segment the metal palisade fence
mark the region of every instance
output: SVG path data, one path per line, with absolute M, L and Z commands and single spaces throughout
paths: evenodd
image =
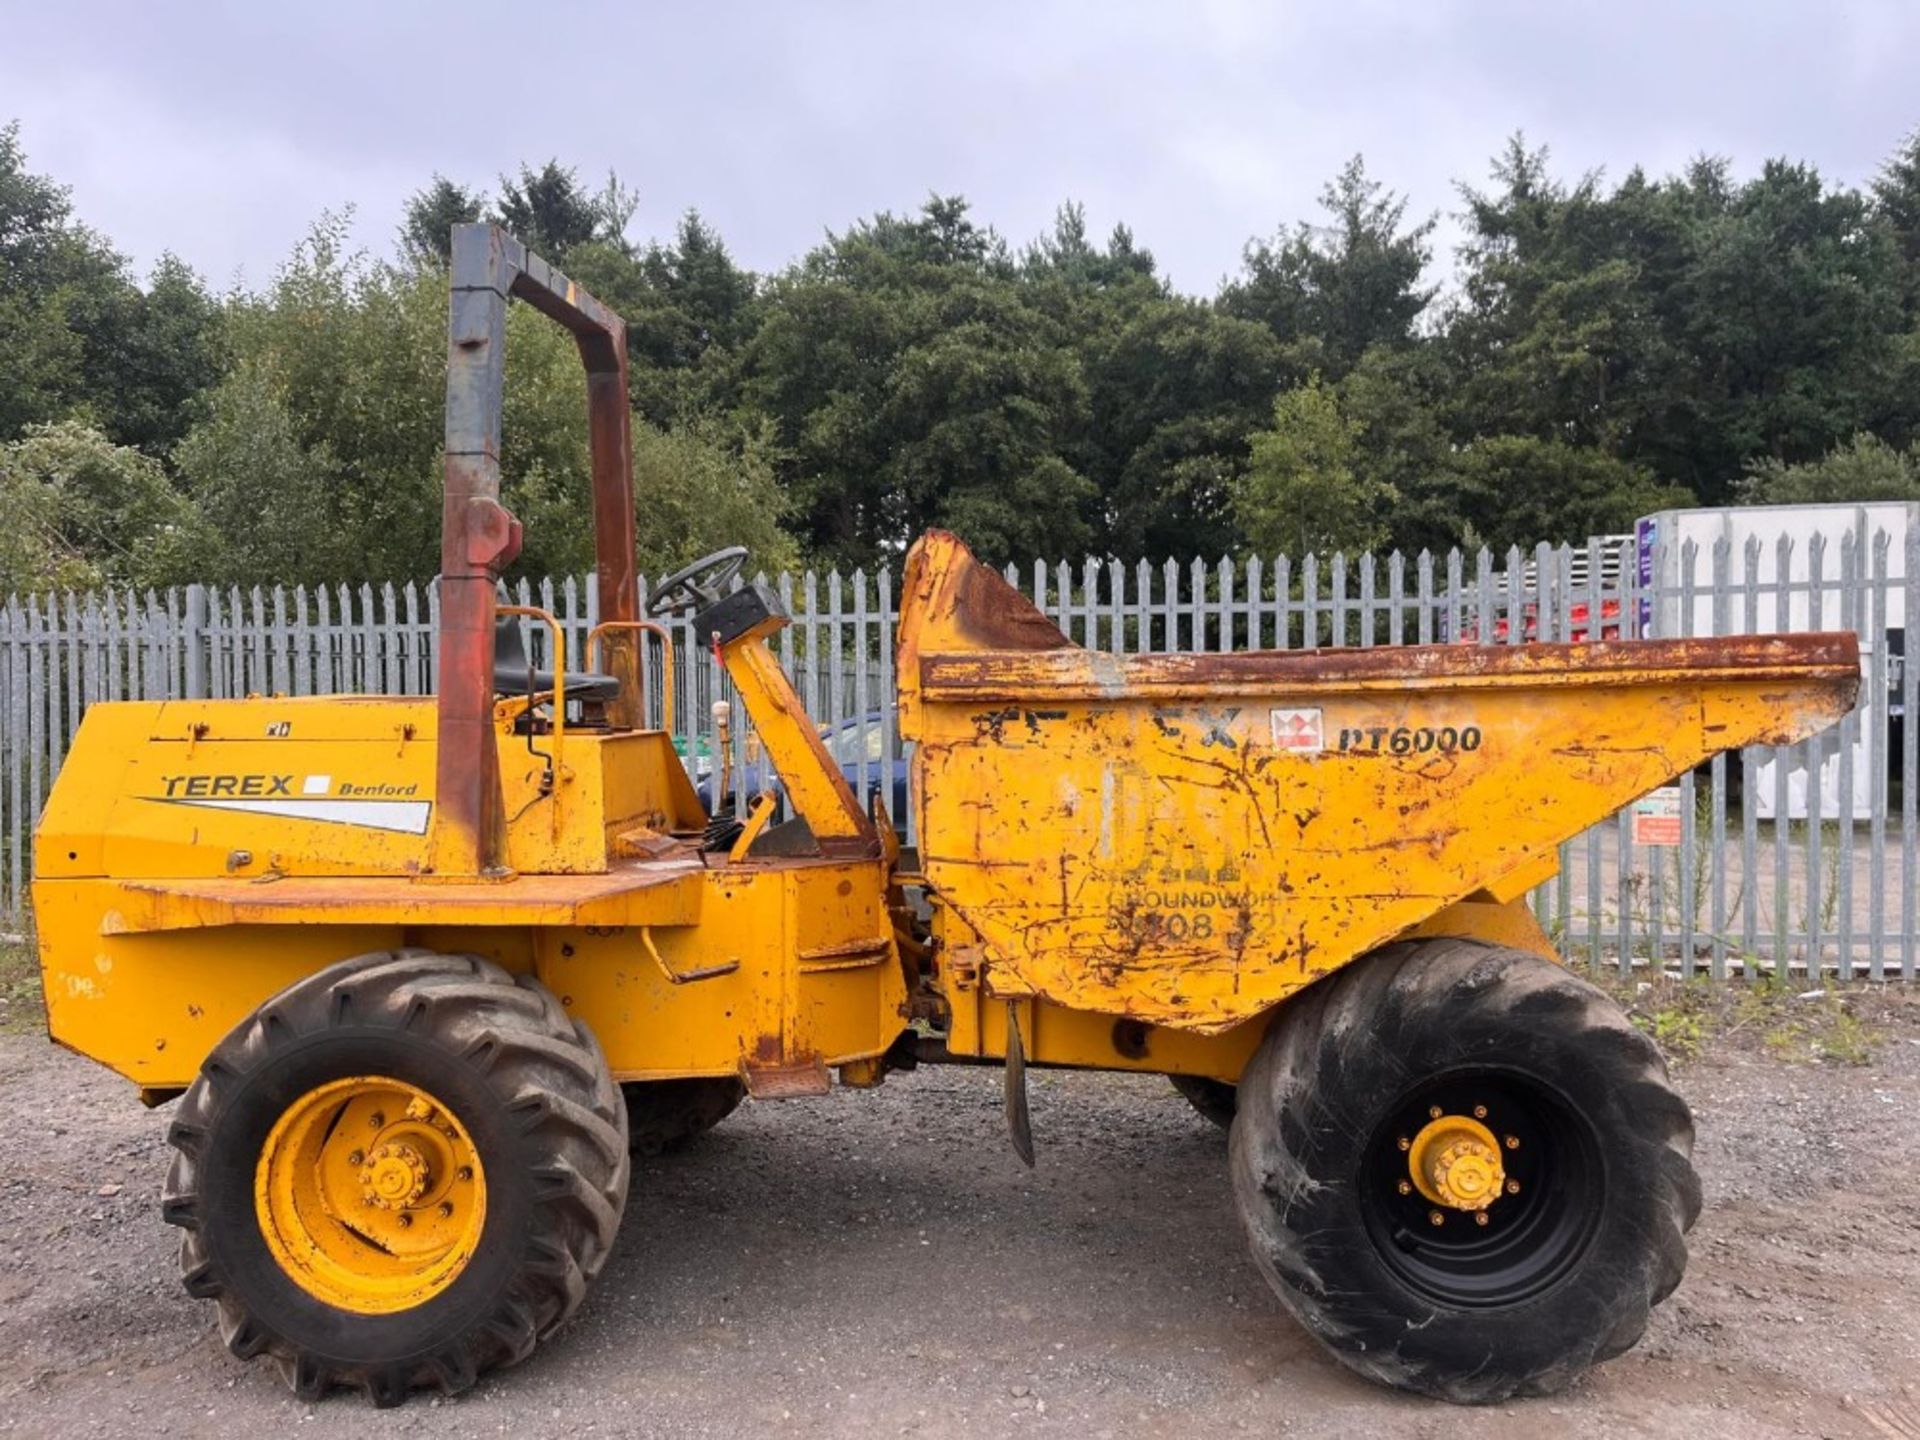
M 1497 644 L 1847 628 L 1861 636 L 1863 675 L 1859 707 L 1831 732 L 1791 747 L 1756 746 L 1720 758 L 1563 845 L 1560 874 L 1534 891 L 1536 913 L 1567 954 L 1598 966 L 1653 961 L 1685 973 L 1859 975 L 1920 980 L 1915 667 L 1906 663 L 1905 635 L 1920 611 L 1920 526 L 1897 538 L 1861 526 L 1798 541 L 1640 546 L 1615 540 L 1523 551 L 1146 564 L 1038 562 L 1006 572 L 1077 644 L 1121 652 L 1462 643 Z M 30 829 L 85 708 L 98 700 L 431 691 L 436 607 L 432 586 L 251 590 L 205 588 L 13 597 L 0 619 L 0 921 L 29 925 Z M 772 644 L 859 792 L 877 787 L 903 825 L 906 788 L 892 673 L 897 577 L 885 566 L 874 573 L 783 575 L 769 582 L 794 620 Z M 676 624 L 674 715 L 661 716 L 660 650 L 647 647 L 653 719 L 668 724 L 704 798 L 717 801 L 715 700 L 733 700 L 725 675 L 682 618 Z M 520 582 L 512 599 L 552 611 L 566 632 L 569 668 L 582 668 L 587 632 L 597 620 L 590 582 Z M 772 781 L 744 712 L 735 704 L 730 767 L 739 794 Z M 544 626 L 528 631 L 533 654 L 545 650 Z

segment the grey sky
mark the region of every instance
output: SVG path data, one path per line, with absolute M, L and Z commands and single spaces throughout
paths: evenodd
M 1125 219 L 1183 289 L 1210 292 L 1251 236 L 1312 215 L 1319 186 L 1356 150 L 1421 213 L 1453 207 L 1453 180 L 1476 179 L 1513 129 L 1551 146 L 1561 171 L 1675 168 L 1699 150 L 1729 155 L 1744 173 L 1774 154 L 1809 160 L 1834 179 L 1862 184 L 1920 118 L 1920 2 L 1908 0 L 1800 4 L 1409 0 L 1404 3 L 996 3 L 579 4 L 229 3 L 0 3 L 0 121 L 17 116 L 34 166 L 72 185 L 79 212 L 143 265 L 172 248 L 218 283 L 263 281 L 322 209 L 356 205 L 360 242 L 386 251 L 404 197 L 435 172 L 491 187 L 499 170 L 555 154 L 596 180 L 613 166 L 641 195 L 635 237 L 667 232 L 681 210 L 697 206 L 749 266 L 774 269 L 859 215 L 914 207 L 931 191 L 965 193 L 979 216 L 1019 243 L 1040 232 L 1062 198 L 1081 199 L 1097 232 Z

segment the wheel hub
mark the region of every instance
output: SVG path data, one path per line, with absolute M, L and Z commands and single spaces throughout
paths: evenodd
M 1414 1138 L 1408 1151 L 1408 1165 L 1412 1183 L 1429 1202 L 1456 1210 L 1470 1212 L 1483 1211 L 1503 1193 L 1506 1178 L 1499 1141 L 1484 1123 L 1468 1115 L 1436 1113 Z
M 426 1192 L 431 1176 L 430 1165 L 415 1146 L 403 1143 L 389 1143 L 381 1146 L 360 1172 L 366 1202 L 383 1209 L 403 1209 L 415 1205 Z

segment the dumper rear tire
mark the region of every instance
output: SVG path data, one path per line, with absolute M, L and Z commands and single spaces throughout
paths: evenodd
M 418 1387 L 460 1392 L 489 1370 L 521 1361 L 574 1311 L 611 1251 L 631 1174 L 623 1102 L 593 1037 L 542 987 L 478 957 L 406 949 L 348 960 L 301 980 L 264 1004 L 219 1043 L 183 1100 L 167 1137 L 175 1150 L 163 1201 L 164 1219 L 185 1229 L 179 1258 L 188 1293 L 216 1301 L 223 1340 L 241 1359 L 267 1354 L 300 1397 L 315 1400 L 336 1386 L 361 1390 L 378 1406 L 397 1404 Z
M 630 1147 L 635 1154 L 652 1157 L 677 1150 L 715 1127 L 736 1109 L 745 1097 L 745 1084 L 736 1078 L 697 1077 L 671 1080 L 627 1083 L 622 1085 L 628 1117 Z
M 1699 1213 L 1700 1187 L 1690 1162 L 1692 1122 L 1654 1047 L 1598 989 L 1543 958 L 1461 939 L 1400 943 L 1354 963 L 1289 1002 L 1241 1078 L 1229 1154 L 1235 1197 L 1257 1263 L 1286 1307 L 1342 1362 L 1377 1381 L 1459 1403 L 1492 1403 L 1514 1394 L 1553 1394 L 1589 1366 L 1629 1349 L 1685 1269 L 1684 1234 Z M 1430 1156 L 1429 1126 L 1442 1141 L 1465 1139 L 1462 1149 L 1441 1149 L 1433 1172 L 1409 1167 Z M 1431 1191 L 1441 1174 L 1478 1187 L 1474 1210 L 1464 1189 Z

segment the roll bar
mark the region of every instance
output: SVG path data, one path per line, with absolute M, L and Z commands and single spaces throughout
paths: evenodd
M 587 375 L 590 462 L 599 616 L 604 623 L 638 620 L 626 328 L 620 317 L 496 225 L 464 223 L 453 228 L 452 245 L 438 657 L 438 753 L 430 864 L 439 877 L 470 878 L 505 873 L 501 790 L 492 716 L 492 653 L 497 581 L 521 549 L 521 524 L 500 503 L 499 461 L 508 299 L 518 297 L 566 328 L 576 340 Z M 609 724 L 636 729 L 643 719 L 633 630 L 615 627 L 605 636 L 607 672 L 621 679 L 620 695 L 608 708 Z

